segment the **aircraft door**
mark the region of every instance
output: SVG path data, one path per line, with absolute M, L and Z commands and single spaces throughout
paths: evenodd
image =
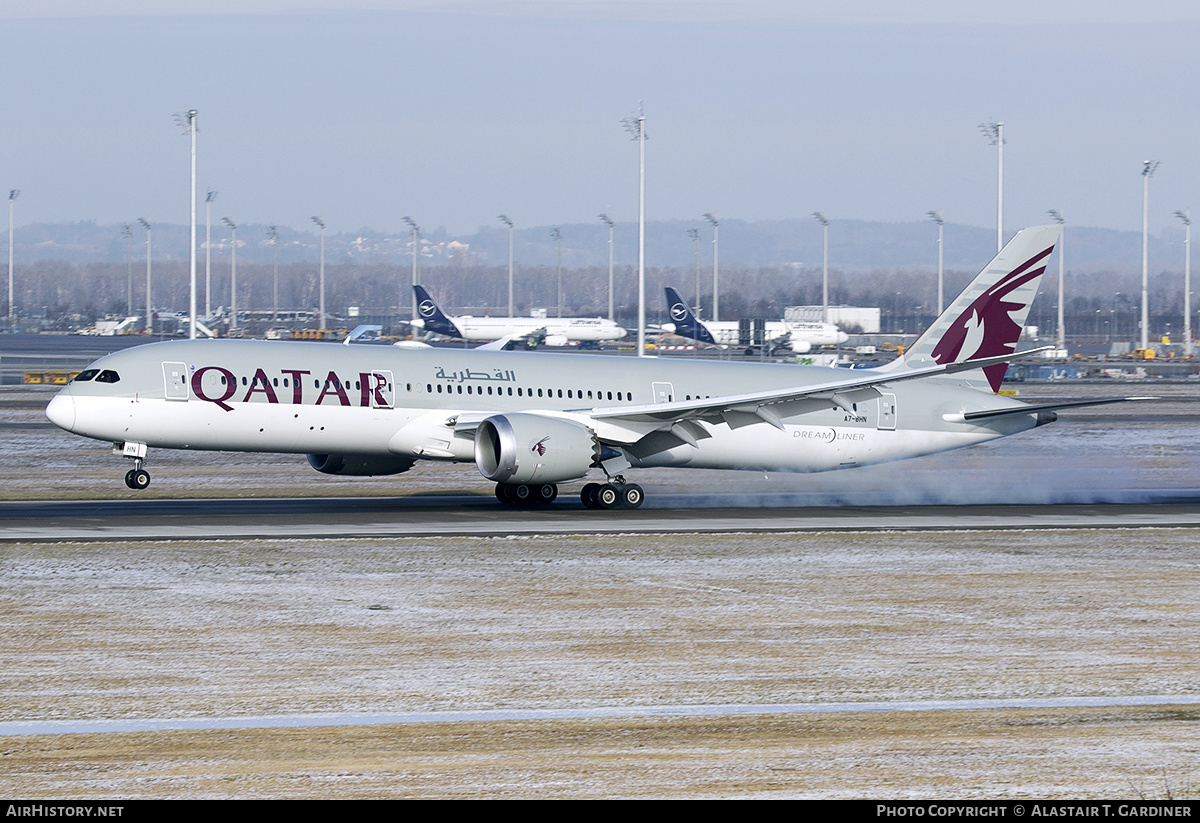
M 395 389 L 392 371 L 374 371 L 369 375 L 372 382 L 371 393 L 371 408 L 394 408 Z
M 880 430 L 896 430 L 897 411 L 896 398 L 894 394 L 883 393 L 878 397 L 879 411 L 877 428 Z
M 668 382 L 656 382 L 652 383 L 653 397 L 654 404 L 671 402 L 673 398 L 673 385 Z
M 185 401 L 189 400 L 188 371 L 185 363 L 164 361 L 162 367 L 164 382 L 164 395 L 166 400 L 180 400 Z

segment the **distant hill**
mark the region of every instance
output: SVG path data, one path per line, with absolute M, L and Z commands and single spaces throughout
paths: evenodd
M 849 272 L 888 269 L 931 270 L 937 266 L 936 227 L 931 221 L 902 223 L 832 220 L 829 229 L 829 267 Z M 135 265 L 144 265 L 146 231 L 135 222 L 128 241 L 121 226 L 86 222 L 26 225 L 15 228 L 14 255 L 19 265 L 52 260 L 78 265 L 125 262 L 129 252 Z M 730 218 L 719 223 L 720 266 L 820 268 L 822 260 L 821 227 L 815 220 L 745 221 Z M 1067 226 L 1066 266 L 1073 272 L 1140 271 L 1141 232 Z M 712 271 L 712 229 L 704 220 L 690 221 L 654 221 L 647 223 L 647 266 L 694 267 L 698 253 L 701 270 Z M 498 225 L 467 235 L 451 235 L 440 229 L 428 233 L 422 241 L 422 265 L 505 265 L 508 258 L 508 229 Z M 383 232 L 366 229 L 327 235 L 326 258 L 330 264 L 348 262 L 405 267 L 411 259 L 411 235 L 407 232 Z M 945 267 L 975 272 L 995 251 L 995 229 L 947 223 L 945 227 Z M 599 222 L 560 225 L 564 268 L 604 267 L 608 263 L 608 227 Z M 514 255 L 517 266 L 555 266 L 556 250 L 549 226 L 518 228 L 514 233 Z M 279 263 L 316 262 L 320 253 L 318 234 L 280 226 L 278 253 Z M 153 260 L 187 259 L 188 226 L 158 223 L 152 227 Z M 1152 271 L 1183 269 L 1182 228 L 1149 238 Z M 238 226 L 238 260 L 268 264 L 273 260 L 265 224 Z M 636 262 L 636 224 L 617 223 L 614 234 L 614 250 L 617 266 Z M 217 265 L 227 266 L 231 248 L 228 226 L 212 226 L 213 257 Z M 695 244 L 687 232 L 697 228 L 701 239 Z M 204 225 L 197 232 L 203 245 Z

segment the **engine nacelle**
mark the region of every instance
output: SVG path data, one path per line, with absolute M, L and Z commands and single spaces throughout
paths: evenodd
M 808 353 L 812 348 L 811 343 L 805 340 L 799 339 L 791 339 L 790 344 L 791 352 L 799 354 Z
M 378 476 L 398 474 L 411 468 L 416 463 L 414 459 L 390 455 L 348 454 L 308 454 L 307 459 L 310 465 L 318 471 L 327 474 L 347 476 Z
M 569 343 L 567 335 L 562 334 L 547 334 L 542 341 L 543 345 L 554 347 L 560 347 L 565 346 Z
M 600 445 L 594 433 L 584 425 L 571 421 L 537 414 L 514 413 L 489 417 L 479 424 L 475 438 L 475 460 L 481 474 L 489 480 L 508 483 L 559 483 L 583 477 L 599 461 Z

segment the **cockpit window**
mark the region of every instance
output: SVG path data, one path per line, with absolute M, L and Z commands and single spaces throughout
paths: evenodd
M 115 383 L 119 382 L 120 378 L 118 373 L 112 370 L 103 370 L 95 377 L 95 381 L 99 383 Z
M 72 382 L 84 382 L 92 380 L 99 373 L 99 369 L 88 369 L 79 373 Z

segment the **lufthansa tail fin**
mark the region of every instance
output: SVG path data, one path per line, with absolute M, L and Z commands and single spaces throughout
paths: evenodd
M 669 316 L 674 325 L 674 333 L 686 337 L 705 343 L 716 345 L 716 341 L 708 328 L 696 318 L 686 301 L 682 299 L 674 288 L 667 286 L 665 290 Z
M 1062 231 L 1057 224 L 1027 228 L 1018 233 L 951 304 L 934 323 L 906 352 L 897 366 L 912 368 L 924 365 L 960 362 L 1010 354 L 1015 350 L 1050 255 Z M 1008 364 L 1000 363 L 984 367 L 983 371 L 993 391 L 999 390 Z
M 417 299 L 417 311 L 425 329 L 436 333 L 459 338 L 463 337 L 462 333 L 454 324 L 441 310 L 431 296 L 423 286 L 414 284 L 413 288 Z

